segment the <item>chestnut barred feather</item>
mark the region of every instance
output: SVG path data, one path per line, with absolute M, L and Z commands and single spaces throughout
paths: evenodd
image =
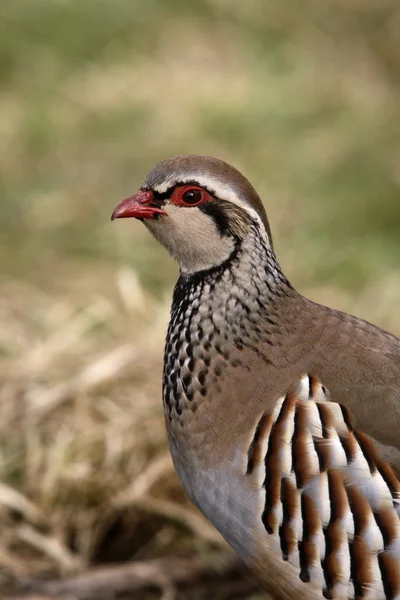
M 299 576 L 306 584 L 311 579 L 313 571 L 322 570 L 325 583 L 323 594 L 325 598 L 370 598 L 392 600 L 400 598 L 400 522 L 398 512 L 400 497 L 400 483 L 389 464 L 381 459 L 372 439 L 353 428 L 350 414 L 341 405 L 330 400 L 327 391 L 316 377 L 308 376 L 302 379 L 295 394 L 291 392 L 277 402 L 278 411 L 269 415 L 264 413 L 256 425 L 248 455 L 247 476 L 251 477 L 256 465 L 260 463 L 262 450 L 268 442 L 264 458 L 264 472 L 265 506 L 261 517 L 267 535 L 279 536 L 283 559 L 300 565 Z

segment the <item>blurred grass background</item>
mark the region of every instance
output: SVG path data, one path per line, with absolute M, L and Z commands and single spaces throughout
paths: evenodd
M 400 9 L 397 0 L 339 0 L 294 2 L 218 0 L 2 0 L 0 7 L 0 376 L 0 588 L 29 578 L 83 572 L 91 565 L 134 559 L 140 561 L 184 553 L 207 563 L 209 552 L 221 548 L 222 558 L 229 553 L 186 501 L 170 465 L 165 439 L 160 396 L 161 360 L 171 292 L 178 269 L 138 222 L 108 222 L 115 204 L 136 190 L 157 161 L 178 153 L 214 154 L 242 169 L 264 198 L 275 238 L 276 251 L 292 283 L 315 300 L 347 310 L 400 334 L 400 237 Z M 244 576 L 224 571 L 217 582 L 198 577 L 188 593 L 177 587 L 178 598 L 259 598 Z M 159 598 L 161 593 L 151 589 L 134 597 Z

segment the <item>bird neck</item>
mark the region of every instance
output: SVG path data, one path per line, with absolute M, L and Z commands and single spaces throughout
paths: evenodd
M 219 313 L 224 319 L 227 327 L 233 318 L 235 323 L 252 314 L 267 314 L 269 305 L 287 291 L 292 289 L 291 285 L 283 274 L 268 239 L 264 239 L 259 230 L 258 226 L 254 224 L 249 233 L 243 240 L 238 240 L 230 256 L 221 264 L 212 268 L 192 274 L 181 274 L 174 291 L 172 311 L 172 318 L 189 311 L 204 313 L 206 305 L 214 318 Z
M 271 247 L 254 226 L 249 235 L 237 246 L 229 259 L 218 267 L 187 276 L 181 275 L 175 288 L 170 322 L 167 335 L 164 358 L 164 404 L 170 421 L 174 416 L 180 420 L 186 407 L 194 407 L 207 395 L 211 385 L 217 381 L 218 377 L 237 353 L 246 347 L 256 351 L 260 341 L 265 341 L 267 349 L 271 337 L 279 328 L 279 301 L 293 290 L 281 271 Z

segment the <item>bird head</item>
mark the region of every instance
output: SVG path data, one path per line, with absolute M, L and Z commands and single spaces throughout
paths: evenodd
M 113 212 L 112 219 L 133 217 L 141 220 L 151 232 L 178 262 L 182 272 L 188 274 L 216 267 L 228 260 L 246 238 L 252 228 L 256 228 L 264 242 L 272 249 L 272 239 L 266 214 L 259 196 L 247 179 L 233 167 L 220 160 L 206 156 L 187 155 L 175 157 L 162 161 L 148 175 L 139 191 L 134 195 L 122 201 Z

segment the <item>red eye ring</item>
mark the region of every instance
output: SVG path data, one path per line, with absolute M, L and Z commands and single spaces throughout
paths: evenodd
M 212 199 L 211 198 L 210 194 L 205 190 L 199 186 L 193 185 L 183 185 L 175 188 L 171 197 L 171 202 L 177 205 L 187 207 L 192 207 L 197 206 L 208 200 Z

